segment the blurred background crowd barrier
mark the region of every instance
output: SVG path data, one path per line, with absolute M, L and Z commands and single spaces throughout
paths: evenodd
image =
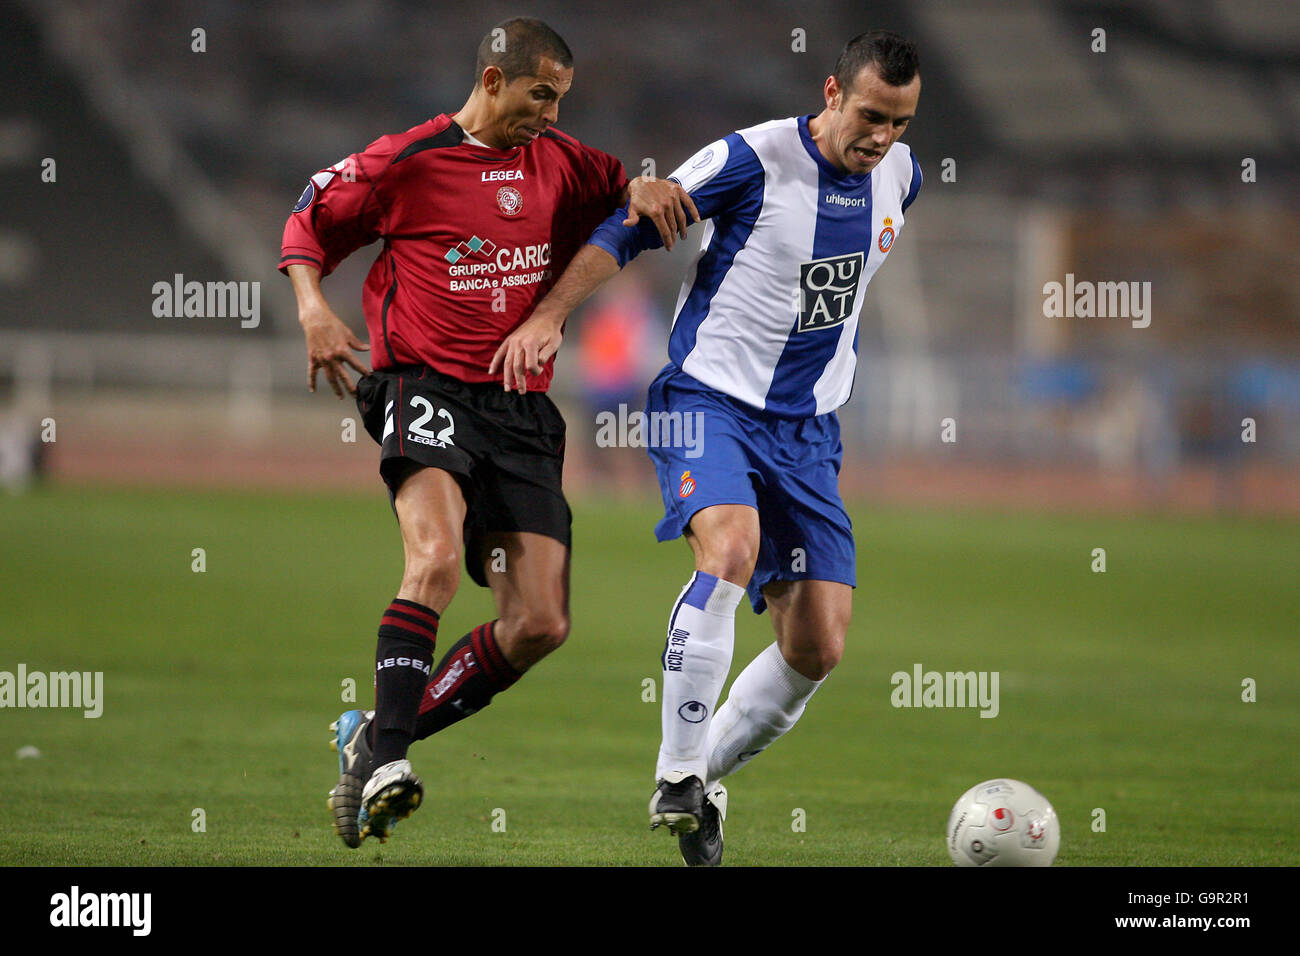
M 926 183 L 888 262 L 869 288 L 861 324 L 855 396 L 843 410 L 846 494 L 883 500 L 1094 508 L 1165 508 L 1300 513 L 1300 243 L 1300 4 L 1278 0 L 971 0 L 967 2 L 724 2 L 453 4 L 389 0 L 259 3 L 121 0 L 0 1 L 0 64 L 9 96 L 0 112 L 0 164 L 10 185 L 0 212 L 0 482 L 16 490 L 36 479 L 378 488 L 376 456 L 349 403 L 305 392 L 305 353 L 288 282 L 275 271 L 283 222 L 310 175 L 379 137 L 460 107 L 470 90 L 478 38 L 508 15 L 539 15 L 564 35 L 575 55 L 575 84 L 561 105 L 559 127 L 622 159 L 630 174 L 667 174 L 696 149 L 736 128 L 821 109 L 821 86 L 845 40 L 866 28 L 893 28 L 915 39 L 923 57 L 921 109 L 905 137 L 920 159 Z M 660 365 L 682 270 L 698 242 L 698 231 L 671 253 L 647 253 L 571 320 L 553 391 L 570 421 L 570 489 L 653 496 L 652 470 L 638 450 L 597 447 L 595 415 L 639 402 Z M 154 284 L 184 281 L 259 283 L 257 319 L 158 317 Z M 1150 291 L 1141 315 L 1053 315 L 1044 286 L 1079 281 Z M 324 286 L 339 315 L 361 331 L 360 286 L 379 246 L 356 253 Z

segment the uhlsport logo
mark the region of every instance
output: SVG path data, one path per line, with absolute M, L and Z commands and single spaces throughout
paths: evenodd
M 689 723 L 700 723 L 708 716 L 708 707 L 701 702 L 694 700 L 690 700 L 681 705 L 678 709 L 678 715 L 685 721 Z
M 867 196 L 855 197 L 850 197 L 835 193 L 828 193 L 823 198 L 826 203 L 847 208 L 866 208 L 868 200 Z
M 863 271 L 864 253 L 857 253 L 800 263 L 798 332 L 807 332 L 840 326 L 850 317 Z
M 883 253 L 887 253 L 892 246 L 895 236 L 892 217 L 886 217 L 883 221 L 883 227 L 878 237 L 878 248 Z

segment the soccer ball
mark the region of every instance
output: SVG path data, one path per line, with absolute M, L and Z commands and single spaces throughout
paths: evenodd
M 1020 781 L 1005 778 L 985 781 L 969 789 L 956 801 L 947 824 L 947 845 L 951 857 L 957 866 L 1050 866 L 1057 855 L 1060 838 L 1059 824 L 1053 807 L 1037 790 Z

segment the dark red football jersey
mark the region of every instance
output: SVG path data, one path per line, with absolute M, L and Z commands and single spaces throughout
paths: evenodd
M 503 339 L 527 318 L 596 227 L 618 207 L 627 178 L 620 161 L 552 128 L 528 145 L 502 150 L 471 145 L 453 119 L 445 114 L 400 134 L 381 137 L 364 150 L 314 175 L 287 221 L 282 242 L 281 272 L 296 262 L 312 263 L 326 276 L 351 252 L 382 237 L 384 245 L 365 282 L 363 304 L 374 369 L 420 363 L 467 382 L 501 381 L 486 370 Z M 528 376 L 527 388 L 544 392 L 553 377 L 553 358 L 539 376 Z

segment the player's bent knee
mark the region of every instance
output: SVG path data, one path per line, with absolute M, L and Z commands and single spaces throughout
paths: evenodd
M 821 677 L 816 679 L 821 679 L 828 675 L 839 663 L 843 654 L 843 649 L 842 646 L 826 649 L 820 652 L 816 659 L 817 670 L 821 672 Z
M 758 550 L 757 542 L 742 532 L 729 533 L 715 536 L 705 544 L 702 552 L 701 569 L 727 580 L 744 585 L 752 574 L 757 560 Z
M 786 658 L 788 664 L 803 676 L 811 680 L 819 681 L 828 676 L 841 660 L 843 653 L 843 644 L 842 642 L 826 646 L 806 648 L 793 653 Z
M 460 556 L 456 548 L 437 542 L 433 542 L 408 549 L 404 577 L 405 582 L 422 587 L 435 586 L 455 588 L 459 581 L 460 565 Z
M 503 622 L 512 638 L 510 642 L 522 655 L 530 660 L 537 660 L 559 648 L 565 641 L 569 633 L 570 623 L 568 617 L 562 614 L 533 613 L 522 617 Z

